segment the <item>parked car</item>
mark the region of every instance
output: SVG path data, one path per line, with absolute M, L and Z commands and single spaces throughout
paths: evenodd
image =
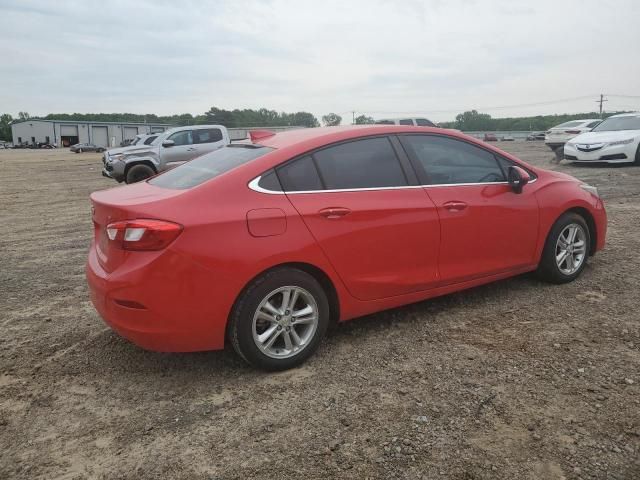
M 544 141 L 545 139 L 545 133 L 543 132 L 535 132 L 537 133 L 532 133 L 527 136 L 526 140 L 529 141 Z
M 562 148 L 567 141 L 582 133 L 590 131 L 602 121 L 601 119 L 586 119 L 582 120 L 576 120 L 563 123 L 546 131 L 545 138 L 545 144 L 554 152 L 560 148 L 559 152 L 562 153 Z
M 299 365 L 316 350 L 329 324 L 476 286 L 533 270 L 541 279 L 554 283 L 570 282 L 581 274 L 588 257 L 604 247 L 607 223 L 605 209 L 596 189 L 566 174 L 531 166 L 513 156 L 478 140 L 452 131 L 430 127 L 419 134 L 412 126 L 375 126 L 301 129 L 280 133 L 252 132 L 253 143 L 227 145 L 144 182 L 91 194 L 94 239 L 90 248 L 86 270 L 92 301 L 108 325 L 137 345 L 151 350 L 176 352 L 221 349 L 227 340 L 244 360 L 262 369 L 279 370 Z
M 386 125 L 410 125 L 419 126 L 434 127 L 438 127 L 438 125 L 425 118 L 400 118 L 398 119 L 382 119 L 375 121 L 375 124 Z
M 509 135 L 504 135 L 503 137 L 502 135 L 501 141 L 515 141 L 515 138 L 513 136 Z
M 177 127 L 161 134 L 148 145 L 139 145 L 108 151 L 103 157 L 103 175 L 114 179 L 119 182 L 134 183 L 144 180 L 164 170 L 170 169 L 199 156 L 222 147 L 230 143 L 228 131 L 223 125 L 199 125 L 197 126 Z
M 564 145 L 564 158 L 576 162 L 633 163 L 640 166 L 640 112 L 613 115 L 603 121 L 590 132 L 584 133 L 571 139 Z
M 70 151 L 75 153 L 92 152 L 104 152 L 107 148 L 88 143 L 80 143 L 71 146 Z
M 486 142 L 497 142 L 498 140 L 498 139 L 495 134 L 487 133 L 485 133 L 483 137 L 483 140 Z

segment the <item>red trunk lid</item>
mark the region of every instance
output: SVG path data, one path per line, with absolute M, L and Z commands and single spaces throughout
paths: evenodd
M 129 255 L 144 255 L 149 253 L 141 252 L 130 252 L 114 247 L 108 239 L 106 230 L 108 225 L 117 221 L 147 218 L 171 220 L 162 214 L 167 200 L 183 194 L 186 190 L 173 190 L 156 187 L 145 182 L 91 193 L 92 212 L 96 253 L 100 264 L 107 272 L 111 272 L 125 261 Z

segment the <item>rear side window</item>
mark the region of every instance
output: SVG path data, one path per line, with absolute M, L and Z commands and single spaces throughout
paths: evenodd
M 413 120 L 411 119 L 403 119 L 399 121 L 400 126 L 401 125 L 414 125 Z
M 286 191 L 311 191 L 322 190 L 323 188 L 312 158 L 308 155 L 286 164 L 278 169 L 277 173 L 283 188 Z
M 173 169 L 167 171 L 149 180 L 150 184 L 165 188 L 176 189 L 189 189 L 211 179 L 273 151 L 273 148 L 244 144 L 238 144 L 224 147 L 185 163 Z
M 394 125 L 395 123 L 393 121 L 389 120 L 378 120 L 380 121 L 376 121 L 375 124 L 390 125 Z
M 432 135 L 409 135 L 402 137 L 402 141 L 409 151 L 410 155 L 417 161 L 424 171 L 427 183 L 431 185 L 446 184 L 485 183 L 506 181 L 504 174 L 493 154 L 485 150 L 465 142 L 449 138 Z
M 149 145 L 158 137 L 156 136 L 149 136 L 144 142 L 145 145 Z
M 190 145 L 193 143 L 192 138 L 192 131 L 188 130 L 186 131 L 182 131 L 171 134 L 166 140 L 174 140 L 175 146 Z
M 346 189 L 406 186 L 407 180 L 399 161 L 389 140 L 385 137 L 379 137 L 354 141 L 326 148 L 313 154 L 321 178 L 326 189 Z
M 224 138 L 220 129 L 197 129 L 192 132 L 193 139 L 193 143 L 196 144 L 212 143 L 220 141 Z

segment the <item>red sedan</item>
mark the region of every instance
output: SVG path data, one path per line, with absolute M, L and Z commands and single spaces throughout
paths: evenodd
M 507 153 L 458 132 L 434 128 L 383 125 L 303 129 L 284 133 L 254 132 L 252 144 L 232 144 L 141 183 L 92 193 L 94 233 L 86 270 L 93 303 L 106 322 L 120 335 L 149 350 L 174 352 L 222 349 L 227 339 L 242 358 L 262 369 L 285 369 L 299 364 L 315 352 L 329 324 L 468 288 L 530 271 L 553 283 L 571 282 L 582 272 L 588 257 L 605 246 L 606 214 L 596 189 L 564 174 L 532 167 Z

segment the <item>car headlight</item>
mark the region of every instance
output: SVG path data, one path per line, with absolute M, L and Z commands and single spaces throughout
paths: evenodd
M 609 144 L 607 145 L 611 146 L 626 145 L 631 143 L 635 140 L 632 138 L 631 139 L 619 140 L 620 141 L 609 142 Z
M 109 156 L 109 160 L 112 161 L 117 161 L 121 160 L 125 158 L 125 155 L 123 154 L 116 154 L 112 156 Z
M 580 187 L 584 190 L 588 192 L 597 197 L 599 197 L 599 194 L 597 188 L 594 186 L 593 186 L 586 184 L 580 184 Z

